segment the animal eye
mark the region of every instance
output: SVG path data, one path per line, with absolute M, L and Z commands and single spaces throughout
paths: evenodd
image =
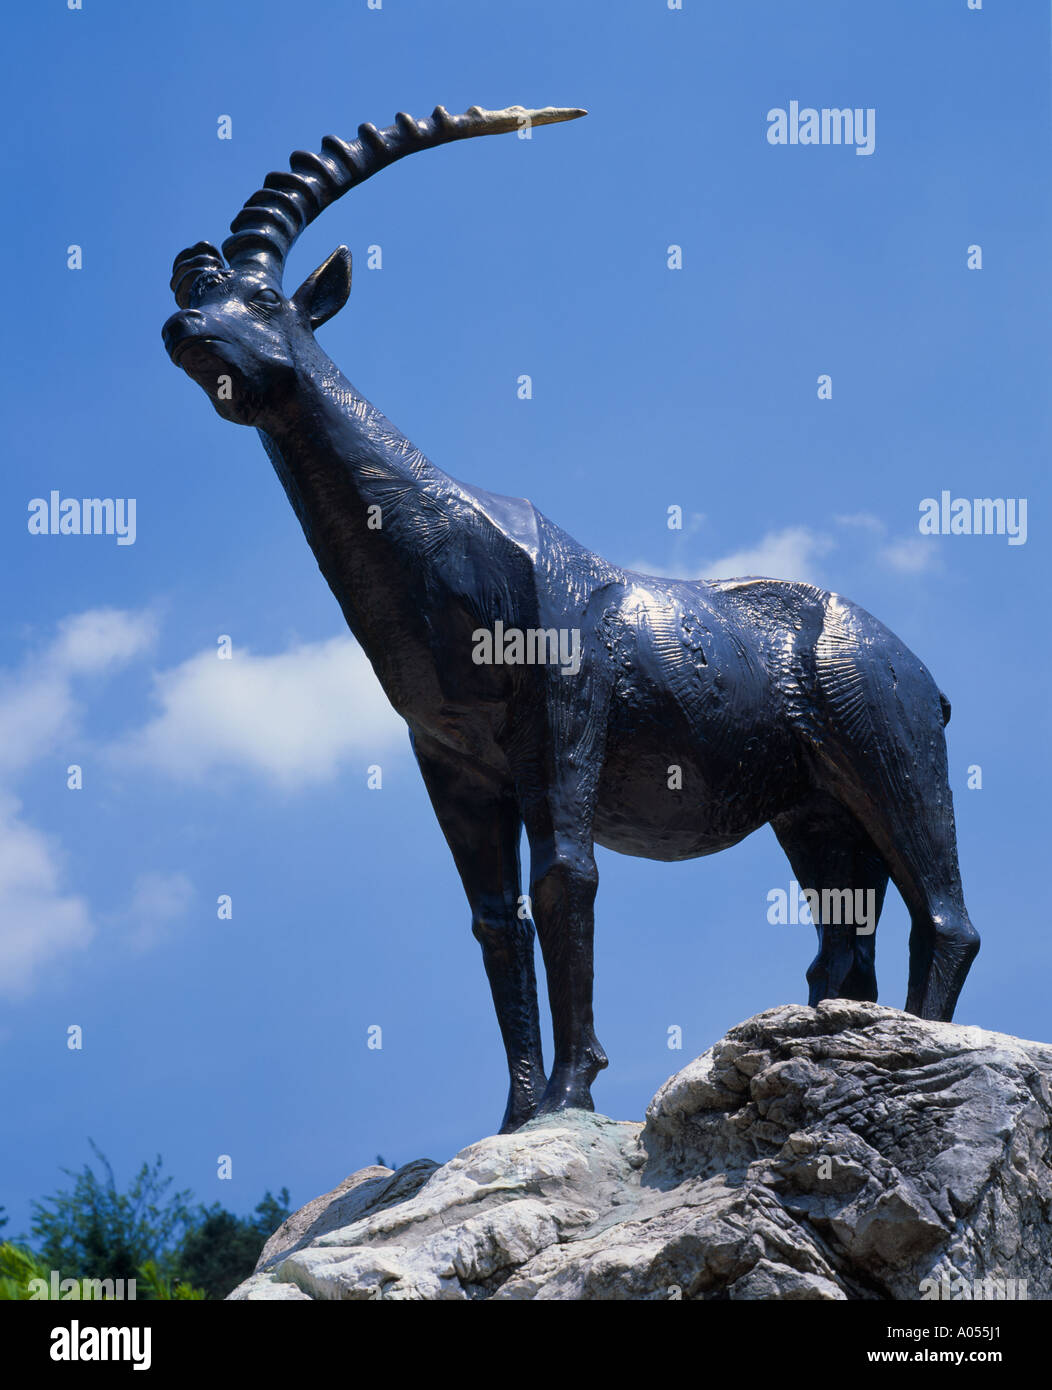
M 273 289 L 265 288 L 257 292 L 253 297 L 253 302 L 270 306 L 278 305 L 281 301 L 280 297 Z

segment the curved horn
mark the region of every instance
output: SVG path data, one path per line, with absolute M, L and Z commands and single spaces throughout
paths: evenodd
M 263 186 L 248 199 L 231 224 L 232 235 L 223 242 L 222 251 L 231 265 L 257 264 L 280 282 L 285 259 L 297 237 L 329 204 L 377 172 L 410 153 L 460 139 L 519 130 L 524 124 L 539 125 L 575 119 L 588 113 L 581 109 L 549 107 L 531 110 L 516 106 L 495 112 L 476 106 L 461 115 L 451 115 L 439 105 L 430 118 L 418 121 L 404 113 L 397 113 L 396 124 L 381 131 L 371 124 L 360 125 L 358 139 L 349 143 L 332 136 L 324 136 L 320 155 L 298 150 L 290 157 L 290 172 L 268 173 Z
M 190 302 L 190 290 L 200 274 L 205 270 L 218 271 L 224 269 L 224 263 L 218 250 L 208 242 L 200 242 L 180 252 L 174 261 L 170 286 L 180 307 L 186 309 Z

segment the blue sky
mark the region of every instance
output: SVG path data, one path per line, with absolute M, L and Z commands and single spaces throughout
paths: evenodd
M 49 4 L 7 15 L 5 358 L 0 733 L 0 1107 L 6 1132 L 0 1186 L 15 1232 L 28 1229 L 29 1205 L 102 1146 L 122 1179 L 158 1151 L 181 1185 L 241 1212 L 284 1183 L 298 1206 L 373 1159 L 444 1158 L 496 1127 L 507 1091 L 503 1054 L 462 891 L 405 741 L 321 577 L 255 433 L 222 422 L 161 349 L 172 255 L 196 239 L 220 240 L 240 202 L 294 149 L 435 106 L 585 105 L 587 120 L 419 155 L 386 172 L 320 218 L 289 257 L 288 290 L 343 241 L 357 261 L 351 301 L 318 337 L 347 375 L 442 469 L 493 491 L 525 496 L 582 542 L 619 563 L 660 573 L 802 577 L 849 595 L 898 633 L 929 667 L 954 705 L 948 740 L 966 898 L 984 944 L 958 1006 L 958 1021 L 1048 1040 L 1051 945 L 1044 917 L 1048 678 L 1045 474 L 1049 448 L 1049 14 L 1039 0 L 784 4 L 646 0 L 535 0 L 530 4 L 341 0 Z M 813 929 L 767 923 L 767 894 L 792 876 L 768 828 L 729 852 L 670 866 L 598 854 L 596 1029 L 612 1061 L 594 1088 L 598 1109 L 637 1118 L 658 1084 L 745 1016 L 805 997 Z M 876 150 L 769 145 L 766 112 L 790 104 L 875 109 Z M 918 536 L 919 502 L 941 493 L 1028 499 L 1028 536 Z M 29 535 L 27 505 L 50 494 L 136 498 L 136 538 Z M 892 893 L 878 932 L 881 1002 L 905 1002 L 907 915 Z M 383 790 L 367 790 L 366 767 L 382 764 Z M 533 400 L 517 399 L 519 374 L 533 377 Z M 383 246 L 383 270 L 366 269 L 371 244 Z M 672 504 L 687 517 L 682 533 L 665 525 Z M 232 637 L 234 660 L 216 660 L 221 634 Z M 682 246 L 683 269 L 667 269 L 668 245 Z M 83 269 L 67 269 L 69 245 L 83 247 Z M 69 765 L 83 767 L 83 789 L 67 789 Z

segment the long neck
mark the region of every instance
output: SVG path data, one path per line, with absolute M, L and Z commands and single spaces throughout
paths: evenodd
M 298 374 L 296 390 L 277 418 L 258 430 L 320 567 L 353 632 L 378 670 L 394 644 L 417 641 L 420 629 L 418 592 L 429 529 L 445 532 L 456 523 L 444 500 L 458 495 L 457 484 L 423 457 L 348 381 L 318 348 L 316 357 Z

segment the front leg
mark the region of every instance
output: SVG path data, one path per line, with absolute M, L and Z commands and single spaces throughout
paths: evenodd
M 511 1133 L 533 1116 L 546 1086 L 539 1021 L 534 958 L 534 927 L 528 917 L 519 917 L 521 883 L 519 851 L 522 824 L 513 789 L 495 784 L 490 774 L 418 734 L 411 739 L 435 813 L 453 855 L 471 910 L 473 932 L 480 945 L 507 1057 L 511 1086 L 500 1133 Z
M 598 874 L 594 858 L 593 827 L 605 742 L 609 686 L 609 669 L 593 657 L 588 644 L 578 680 L 549 670 L 538 673 L 520 704 L 511 758 L 531 854 L 531 900 L 546 971 L 555 1051 L 552 1073 L 537 1113 L 548 1114 L 571 1108 L 594 1109 L 590 1086 L 608 1061 L 593 1028 L 593 933 Z

